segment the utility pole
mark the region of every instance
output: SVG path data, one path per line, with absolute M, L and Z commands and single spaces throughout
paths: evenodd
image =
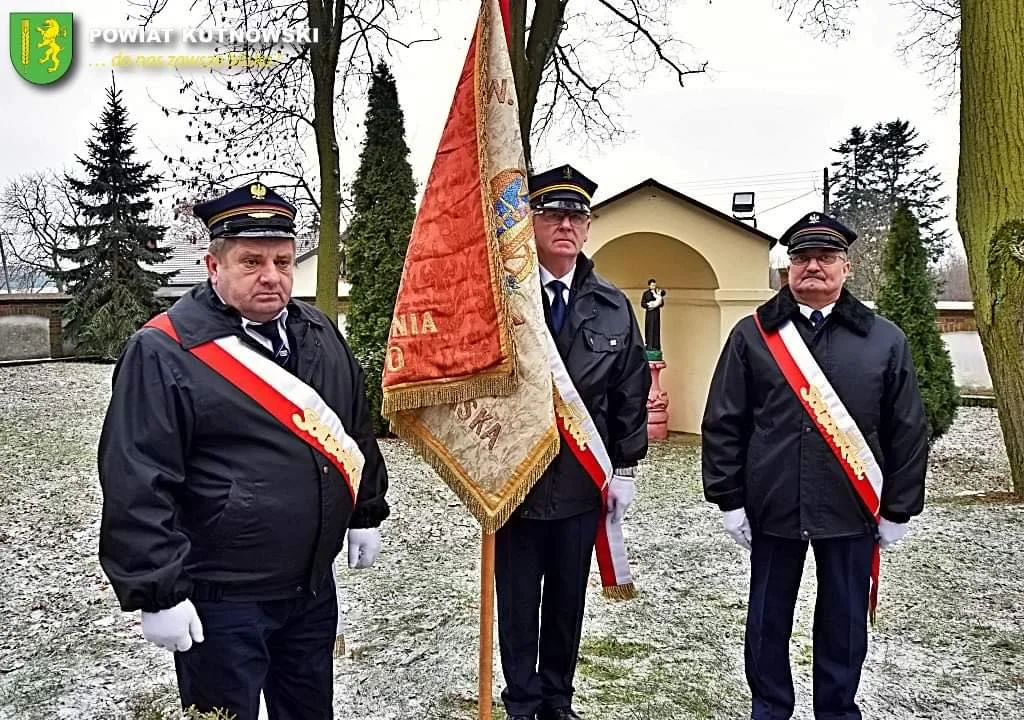
M 829 196 L 830 186 L 829 170 L 826 166 L 823 170 L 823 214 L 829 214 L 830 198 Z
M 6 290 L 9 295 L 11 292 L 11 288 L 6 257 L 5 240 L 8 234 L 0 232 L 0 265 L 2 265 Z

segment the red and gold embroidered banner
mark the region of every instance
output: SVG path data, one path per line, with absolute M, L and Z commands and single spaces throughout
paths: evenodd
M 395 432 L 413 445 L 445 480 L 487 532 L 494 532 L 520 503 L 558 451 L 558 432 L 554 417 L 552 380 L 544 341 L 545 327 L 515 89 L 499 0 L 484 0 L 413 230 L 403 272 L 385 358 L 382 410 Z

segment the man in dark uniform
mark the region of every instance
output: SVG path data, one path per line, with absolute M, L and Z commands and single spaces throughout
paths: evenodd
M 657 287 L 656 279 L 652 278 L 648 282 L 648 289 L 642 294 L 641 305 L 645 311 L 645 326 L 644 337 L 647 350 L 661 351 L 661 325 L 660 318 L 666 291 Z
M 226 710 L 239 720 L 257 720 L 262 690 L 272 720 L 311 720 L 333 718 L 333 655 L 337 610 L 332 564 L 348 535 L 350 567 L 369 567 L 380 549 L 379 525 L 388 516 L 386 468 L 372 432 L 361 369 L 332 321 L 312 306 L 290 298 L 295 257 L 294 207 L 270 188 L 255 182 L 194 208 L 209 229 L 208 278 L 130 339 L 115 369 L 112 396 L 99 443 L 99 474 L 104 497 L 99 558 L 124 611 L 140 610 L 145 638 L 174 653 L 182 707 Z
M 547 323 L 570 376 L 594 420 L 615 469 L 606 509 L 597 486 L 565 445 L 515 514 L 496 535 L 496 581 L 501 659 L 506 685 L 503 698 L 510 720 L 570 720 L 579 716 L 572 710 L 573 684 L 581 633 L 587 583 L 598 526 L 607 511 L 619 523 L 633 499 L 635 467 L 647 452 L 646 405 L 651 379 L 636 319 L 625 295 L 594 271 L 592 261 L 580 252 L 589 232 L 591 197 L 597 185 L 568 165 L 531 177 L 529 187 Z
M 877 545 L 886 548 L 905 536 L 910 518 L 922 511 L 928 450 L 926 418 L 906 337 L 898 327 L 869 310 L 842 286 L 850 270 L 846 251 L 857 235 L 825 214 L 809 213 L 779 238 L 791 257 L 789 285 L 735 326 L 722 352 L 713 378 L 702 426 L 703 479 L 706 498 L 724 511 L 725 530 L 737 543 L 751 551 L 751 579 L 745 642 L 746 674 L 752 695 L 752 720 L 784 720 L 792 716 L 795 700 L 788 652 L 792 623 L 808 542 L 814 551 L 818 585 L 813 627 L 813 707 L 817 720 L 858 720 L 862 717 L 855 700 L 867 647 L 870 578 Z M 828 441 L 850 453 L 842 462 Z M 808 402 L 806 410 L 794 389 L 797 385 Z M 779 362 L 792 347 L 791 363 Z M 828 384 L 835 395 L 817 392 Z M 855 487 L 853 477 L 871 483 Z M 800 384 L 794 366 L 807 378 Z

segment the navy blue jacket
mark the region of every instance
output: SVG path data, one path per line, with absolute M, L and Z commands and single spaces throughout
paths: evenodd
M 737 323 L 726 343 L 713 376 L 702 425 L 703 480 L 706 499 L 724 511 L 745 507 L 753 530 L 780 537 L 799 539 L 850 537 L 874 532 L 874 523 L 828 445 L 790 387 L 750 316 Z M 906 336 L 895 324 L 875 314 L 845 289 L 825 322 L 815 331 L 801 313 L 788 286 L 756 311 L 763 327 L 770 332 L 792 318 L 808 347 L 853 418 L 881 466 L 884 481 L 880 515 L 894 522 L 906 522 L 923 509 L 928 451 L 927 422 Z
M 568 373 L 593 419 L 614 467 L 632 467 L 645 457 L 648 449 L 647 422 L 647 402 L 652 380 L 636 318 L 625 294 L 594 271 L 593 261 L 581 254 L 577 260 L 566 320 L 555 341 Z M 559 452 L 517 511 L 521 517 L 533 519 L 562 519 L 601 507 L 602 501 L 596 485 L 563 442 Z M 551 331 L 550 309 L 544 292 L 545 314 Z
M 390 513 L 385 498 L 388 483 L 385 466 L 371 427 L 362 371 L 339 332 L 326 316 L 307 303 L 290 301 L 287 323 L 296 375 L 316 390 L 334 410 L 366 456 L 356 504 L 336 467 L 244 394 L 187 350 L 216 338 L 235 334 L 260 352 L 268 353 L 242 330 L 238 312 L 222 304 L 207 282 L 178 300 L 168 312 L 182 345 L 157 328 L 143 328 L 130 339 L 115 369 L 112 395 L 99 444 L 99 473 L 103 496 L 99 558 L 123 609 L 154 611 L 170 607 L 190 596 L 196 583 L 203 583 L 239 599 L 276 599 L 317 592 L 342 546 L 347 528 L 377 527 Z

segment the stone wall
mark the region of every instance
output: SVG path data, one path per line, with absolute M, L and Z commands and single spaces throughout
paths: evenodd
M 16 360 L 67 357 L 73 355 L 73 348 L 65 345 L 63 333 L 61 311 L 69 299 L 66 295 L 51 293 L 17 294 L 0 295 L 0 360 Z

